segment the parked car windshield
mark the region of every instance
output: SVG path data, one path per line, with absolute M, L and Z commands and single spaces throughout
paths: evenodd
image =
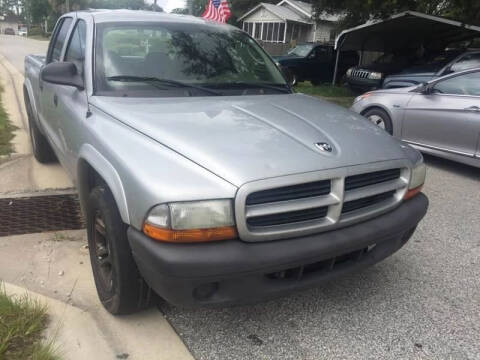
M 415 61 L 413 65 L 401 72 L 403 73 L 407 73 L 432 72 L 436 72 L 441 69 L 445 66 L 456 57 L 461 53 L 454 51 L 441 51 L 443 52 L 429 53 L 423 57 Z
M 313 45 L 309 44 L 302 44 L 304 45 L 299 45 L 295 47 L 288 52 L 289 55 L 293 55 L 302 57 L 306 57 L 309 54 L 313 47 Z
M 175 23 L 160 23 L 106 23 L 97 25 L 96 49 L 95 90 L 97 95 L 116 96 L 192 96 L 284 93 L 291 91 L 284 77 L 270 58 L 256 42 L 240 30 L 214 25 Z

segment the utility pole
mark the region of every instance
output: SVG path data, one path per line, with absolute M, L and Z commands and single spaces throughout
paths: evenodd
M 66 11 L 67 13 L 70 12 L 70 0 L 66 0 Z
M 157 9 L 157 4 L 158 0 L 154 0 L 154 10 L 156 13 Z

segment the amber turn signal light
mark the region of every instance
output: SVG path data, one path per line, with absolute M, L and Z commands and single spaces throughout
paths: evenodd
M 217 228 L 203 229 L 175 230 L 156 227 L 148 223 L 145 223 L 143 230 L 146 235 L 157 241 L 173 243 L 191 243 L 208 242 L 234 239 L 238 237 L 236 229 L 234 226 L 220 227 Z
M 423 187 L 423 185 L 422 185 L 412 189 L 408 190 L 404 197 L 404 200 L 406 200 L 410 199 L 414 197 L 420 193 Z

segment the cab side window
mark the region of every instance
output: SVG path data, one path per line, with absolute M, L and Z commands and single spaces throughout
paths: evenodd
M 58 29 L 55 34 L 54 41 L 52 45 L 51 53 L 49 62 L 56 62 L 60 61 L 60 57 L 65 43 L 67 34 L 69 29 L 72 22 L 72 18 L 64 18 L 58 26 Z
M 480 96 L 480 72 L 475 72 L 457 76 L 441 81 L 436 84 L 433 89 L 434 93 L 446 94 L 455 95 L 461 95 Z
M 83 20 L 79 20 L 76 25 L 71 37 L 70 42 L 67 49 L 65 57 L 65 61 L 74 63 L 76 65 L 78 74 L 83 76 L 84 70 L 85 53 L 86 31 L 86 24 Z

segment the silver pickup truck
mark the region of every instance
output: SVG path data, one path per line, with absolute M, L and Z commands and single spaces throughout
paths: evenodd
M 91 263 L 98 294 L 105 308 L 113 314 L 129 313 L 147 306 L 157 294 L 173 304 L 184 306 L 231 304 L 259 301 L 307 288 L 374 264 L 400 249 L 408 240 L 427 211 L 428 199 L 420 192 L 426 176 L 421 153 L 390 136 L 358 114 L 313 97 L 293 93 L 279 69 L 255 41 L 239 29 L 190 17 L 146 12 L 98 10 L 66 14 L 57 22 L 46 57 L 30 56 L 26 58 L 25 98 L 35 158 L 41 162 L 60 161 L 75 183 L 86 220 Z

